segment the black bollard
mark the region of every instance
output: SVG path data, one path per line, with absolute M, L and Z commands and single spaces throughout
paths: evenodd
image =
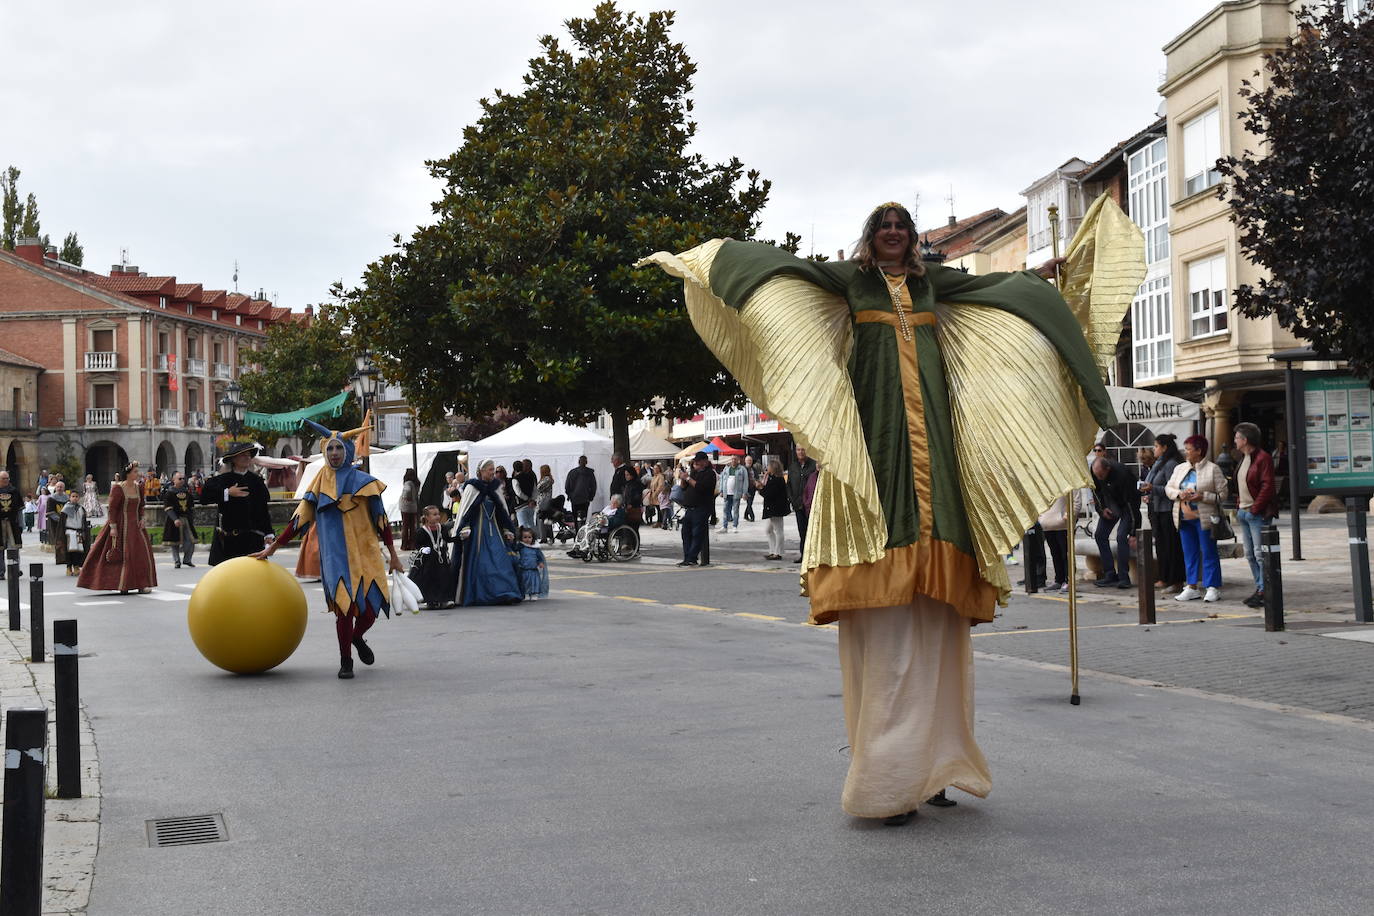
M 31 563 L 30 568 L 30 599 L 31 663 L 41 663 L 46 661 L 46 627 L 44 618 L 43 571 L 43 563 Z
M 1153 529 L 1147 526 L 1137 530 L 1137 551 L 1138 623 L 1142 625 L 1152 625 L 1156 623 L 1156 613 L 1154 580 Z
M 711 525 L 709 519 L 703 536 L 699 560 L 702 565 L 710 565 L 710 543 Z
M 1371 602 L 1370 567 L 1367 537 L 1366 514 L 1368 500 L 1367 496 L 1349 497 L 1345 500 L 1347 515 L 1356 620 L 1365 623 L 1374 622 L 1374 607 Z
M 57 798 L 81 798 L 80 700 L 78 668 L 79 649 L 77 620 L 54 620 L 53 636 L 57 786 Z
M 6 720 L 3 802 L 3 822 L 0 826 L 0 912 L 10 916 L 41 916 L 43 889 L 42 884 L 44 813 L 45 752 L 47 721 L 46 709 L 10 709 Z
M 20 581 L 19 550 L 12 548 L 6 551 L 6 578 L 8 594 L 9 630 L 14 631 L 21 629 L 20 605 Z
M 1271 521 L 1262 528 L 1260 540 L 1260 549 L 1262 556 L 1262 565 L 1265 630 L 1269 632 L 1279 632 L 1285 630 L 1281 560 L 1278 527 Z

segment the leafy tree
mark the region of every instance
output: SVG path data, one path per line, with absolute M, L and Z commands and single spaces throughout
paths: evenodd
M 21 171 L 11 165 L 0 176 L 0 247 L 10 251 L 14 250 L 19 226 L 23 216 L 23 208 L 19 201 L 17 182 Z
M 1219 161 L 1218 168 L 1226 179 L 1219 196 L 1229 200 L 1243 253 L 1270 273 L 1255 286 L 1243 285 L 1236 292 L 1236 309 L 1249 318 L 1277 315 L 1278 323 L 1322 352 L 1340 353 L 1360 374 L 1374 374 L 1374 174 L 1374 16 L 1347 21 L 1339 4 L 1299 11 L 1297 35 L 1265 59 L 1266 80 L 1260 88 L 1246 80 L 1240 92 L 1250 106 L 1240 116 L 1247 131 L 1259 139 L 1260 152 L 1248 151 Z
M 41 234 L 41 230 L 37 204 L 35 195 L 31 192 L 27 197 L 23 212 L 22 220 L 19 232 L 20 237 L 38 239 Z
M 78 266 L 82 265 L 84 258 L 84 250 L 78 240 L 76 232 L 71 232 L 65 238 L 58 257 L 64 261 Z
M 670 40 L 673 12 L 633 15 L 606 1 L 590 17 L 566 20 L 569 44 L 546 34 L 517 94 L 496 90 L 454 154 L 426 165 L 446 188 L 433 207 L 437 220 L 366 268 L 360 289 L 335 288 L 351 329 L 370 343 L 388 377 L 401 383 L 409 400 L 431 420 L 446 410 L 481 418 L 503 409 L 549 421 L 588 422 L 604 409 L 611 414 L 616 448 L 627 450 L 629 421 L 662 396 L 665 412 L 686 416 L 705 404 L 736 402 L 742 397 L 737 385 L 694 334 L 680 299 L 680 285 L 657 270 L 633 269 L 634 261 L 656 250 L 682 250 L 714 237 L 752 238 L 771 185 L 736 159 L 714 165 L 686 149 L 696 132 L 690 95 L 695 67 L 683 46 Z
M 286 321 L 274 323 L 268 330 L 265 346 L 259 350 L 241 350 L 240 360 L 242 364 L 254 363 L 260 365 L 260 371 L 243 374 L 240 378 L 243 399 L 252 411 L 270 413 L 293 411 L 330 398 L 349 386 L 349 378 L 355 369 L 351 349 L 341 345 L 345 330 L 336 317 L 324 309 L 309 323 Z M 345 402 L 342 415 L 325 423 L 340 428 L 353 428 L 360 425 L 361 419 L 355 399 Z M 270 444 L 280 438 L 283 433 L 245 428 L 244 434 Z
M 82 461 L 76 456 L 76 445 L 69 433 L 63 432 L 58 434 L 56 442 L 56 459 L 50 467 L 50 470 L 61 474 L 69 488 L 76 488 L 83 479 L 84 475 Z

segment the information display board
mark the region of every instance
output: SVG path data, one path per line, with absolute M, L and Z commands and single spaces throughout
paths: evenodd
M 1302 490 L 1309 495 L 1331 494 L 1336 495 L 1374 491 L 1374 420 L 1371 416 L 1371 389 L 1368 380 L 1353 377 L 1343 372 L 1301 372 L 1299 376 L 1300 411 L 1302 416 L 1300 454 L 1295 456 L 1303 462 Z

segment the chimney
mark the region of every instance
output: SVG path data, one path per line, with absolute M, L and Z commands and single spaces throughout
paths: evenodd
M 953 227 L 957 224 L 957 220 L 954 214 L 951 214 L 948 218 L 948 226 Z
M 312 304 L 307 304 L 304 309 L 305 315 L 309 317 L 314 315 L 314 308 Z
M 18 238 L 15 244 L 14 254 L 27 261 L 42 266 L 44 258 L 44 247 L 40 239 L 33 238 Z

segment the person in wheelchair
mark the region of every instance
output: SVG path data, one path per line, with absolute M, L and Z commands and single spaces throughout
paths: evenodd
M 606 559 L 608 541 L 612 533 L 627 524 L 627 514 L 620 495 L 613 495 L 608 504 L 601 512 L 595 513 L 589 518 L 587 523 L 579 532 L 573 549 L 568 552 L 569 556 L 576 558 L 596 557 Z M 632 554 L 638 554 L 637 537 Z

